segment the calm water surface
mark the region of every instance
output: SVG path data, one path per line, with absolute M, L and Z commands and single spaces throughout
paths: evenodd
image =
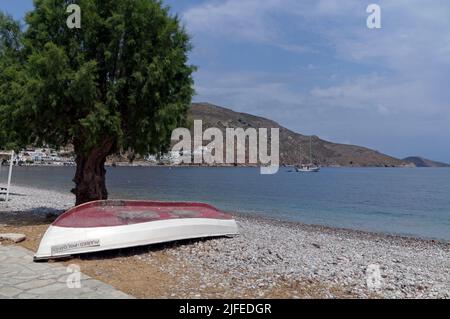
M 356 168 L 352 169 L 334 168 L 323 169 L 319 174 L 304 174 L 292 173 L 287 169 L 281 169 L 277 175 L 264 176 L 259 174 L 259 169 L 251 168 L 201 168 L 125 167 L 123 168 L 109 168 L 107 178 L 111 198 L 197 201 L 208 202 L 224 210 L 258 214 L 284 220 L 346 228 L 439 239 L 450 241 L 450 169 L 398 169 Z M 68 192 L 73 186 L 71 180 L 74 174 L 74 168 L 66 167 L 19 167 L 14 170 L 13 182 L 17 185 L 36 187 Z M 0 181 L 4 181 L 6 177 L 4 168 Z

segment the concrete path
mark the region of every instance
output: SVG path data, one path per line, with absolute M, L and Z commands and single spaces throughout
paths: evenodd
M 12 298 L 27 299 L 119 299 L 133 298 L 117 290 L 111 286 L 89 277 L 83 274 L 68 271 L 66 267 L 60 264 L 52 263 L 35 263 L 32 261 L 33 253 L 19 246 L 10 246 L 0 245 L 0 299 Z M 81 279 L 77 286 L 77 278 Z

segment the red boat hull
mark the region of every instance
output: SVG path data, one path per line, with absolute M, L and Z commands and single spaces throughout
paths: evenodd
M 140 246 L 187 239 L 237 235 L 238 227 L 231 215 L 222 212 L 210 205 L 198 203 L 180 203 L 145 201 L 98 201 L 85 204 L 71 209 L 59 217 L 49 228 L 43 238 L 34 260 L 44 260 L 63 257 L 76 254 L 81 254 L 123 248 Z
M 78 206 L 68 211 L 59 217 L 53 224 L 53 226 L 63 227 L 78 228 L 107 227 L 120 226 L 164 220 L 187 218 L 198 218 L 219 219 L 223 220 L 232 219 L 231 215 L 223 213 L 211 205 L 200 203 L 178 202 L 135 201 L 126 201 L 115 200 L 111 201 L 97 201 Z

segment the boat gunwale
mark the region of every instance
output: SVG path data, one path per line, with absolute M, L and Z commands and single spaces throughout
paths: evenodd
M 64 219 L 69 217 L 77 213 L 86 209 L 98 207 L 110 207 L 114 208 L 121 207 L 153 207 L 157 206 L 162 207 L 167 207 L 171 206 L 176 207 L 197 207 L 209 209 L 225 217 L 220 219 L 226 220 L 233 219 L 233 216 L 231 214 L 224 212 L 209 204 L 200 202 L 177 202 L 163 201 L 141 200 L 128 200 L 114 199 L 112 200 L 98 200 L 85 203 L 71 208 L 66 211 L 59 216 L 51 225 L 59 227 L 68 228 L 93 228 L 96 226 L 84 227 L 75 227 L 64 226 L 60 225 Z M 106 227 L 125 226 L 123 225 L 113 225 L 109 226 L 98 226 L 101 227 Z

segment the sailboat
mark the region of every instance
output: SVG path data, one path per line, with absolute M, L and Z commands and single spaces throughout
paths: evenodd
M 296 166 L 296 172 L 304 173 L 315 172 L 319 172 L 321 167 L 314 164 L 313 165 L 312 158 L 312 137 L 310 137 L 310 163 L 306 164 L 302 164 L 301 166 Z

